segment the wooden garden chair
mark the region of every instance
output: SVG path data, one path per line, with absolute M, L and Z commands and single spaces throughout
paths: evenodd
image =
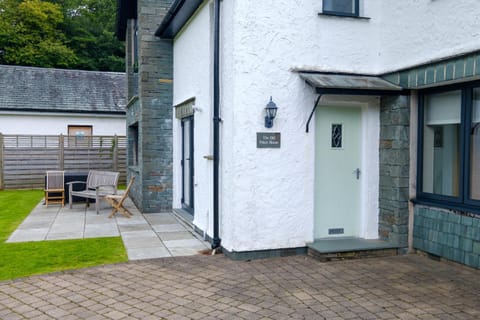
M 48 209 L 48 204 L 61 204 L 63 208 L 65 201 L 64 175 L 64 171 L 46 171 L 46 186 L 44 190 L 45 198 L 45 204 Z
M 122 195 L 107 195 L 105 196 L 105 200 L 112 205 L 113 209 L 109 217 L 110 219 L 114 216 L 116 212 L 120 212 L 128 218 L 130 218 L 132 215 L 128 209 L 123 206 L 123 204 L 125 200 L 128 196 L 129 191 L 132 186 L 135 179 L 135 178 L 136 177 L 132 176 L 125 191 Z

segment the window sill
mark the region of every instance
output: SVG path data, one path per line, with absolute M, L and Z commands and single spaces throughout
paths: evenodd
M 328 17 L 347 18 L 358 20 L 362 20 L 367 21 L 371 19 L 370 17 L 357 16 L 351 15 L 344 15 L 340 14 L 330 13 L 319 12 L 318 15 L 318 16 L 322 17 L 323 16 Z
M 126 107 L 127 109 L 131 107 L 133 105 L 134 105 L 137 100 L 139 100 L 139 96 L 138 95 L 134 95 L 127 103 Z
M 464 204 L 457 204 L 445 202 L 435 201 L 435 200 L 420 198 L 421 199 L 416 198 L 418 199 L 411 199 L 411 202 L 415 204 L 426 206 L 449 210 L 463 214 L 473 214 L 477 215 L 480 214 L 480 207 L 466 205 Z

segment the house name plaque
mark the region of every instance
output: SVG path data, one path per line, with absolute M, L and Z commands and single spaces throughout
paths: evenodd
M 281 134 L 278 132 L 257 132 L 257 148 L 280 148 L 281 144 Z

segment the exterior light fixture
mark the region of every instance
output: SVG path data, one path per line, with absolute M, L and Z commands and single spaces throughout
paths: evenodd
M 265 108 L 266 115 L 265 116 L 265 127 L 268 128 L 272 128 L 273 126 L 273 121 L 276 116 L 277 110 L 278 109 L 276 105 L 272 100 L 272 97 L 270 97 L 270 101 L 268 103 Z

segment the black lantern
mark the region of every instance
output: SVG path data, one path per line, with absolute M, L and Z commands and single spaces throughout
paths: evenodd
M 266 105 L 265 110 L 266 113 L 265 118 L 265 127 L 267 128 L 271 128 L 273 125 L 273 120 L 276 116 L 277 110 L 278 109 L 276 105 L 272 100 L 272 97 L 270 97 L 270 100 L 268 104 Z

